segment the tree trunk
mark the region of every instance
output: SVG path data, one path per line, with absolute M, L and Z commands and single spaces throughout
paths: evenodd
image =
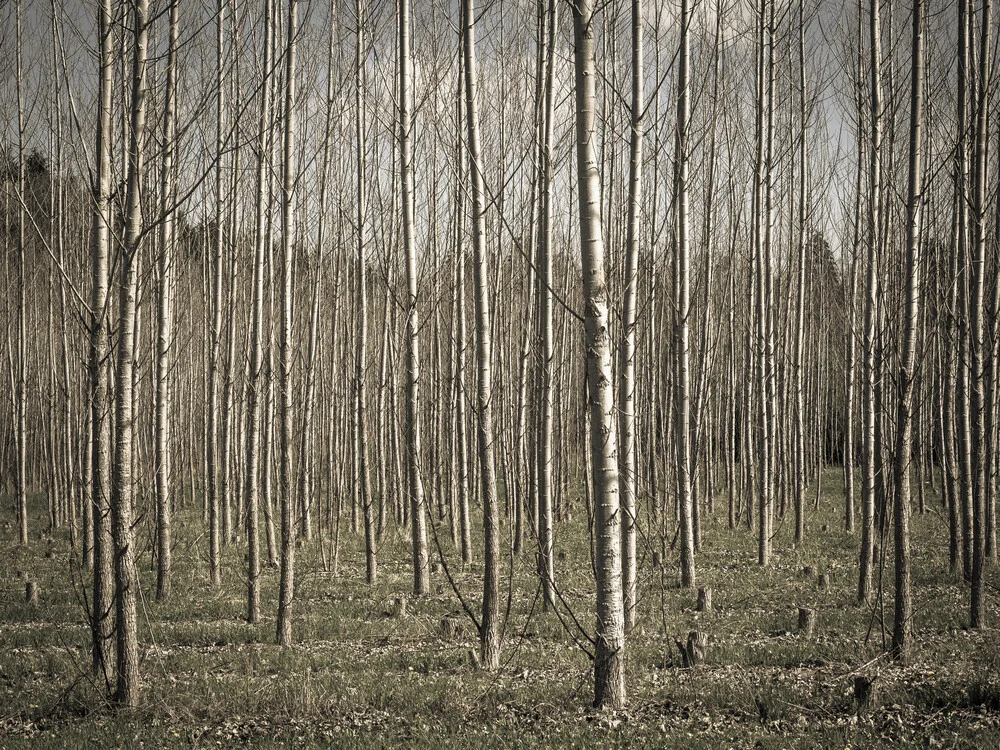
M 955 236 L 953 242 L 955 257 L 953 265 L 955 290 L 953 294 L 955 305 L 952 309 L 955 321 L 954 370 L 955 441 L 957 457 L 957 501 L 961 532 L 961 559 L 963 575 L 969 581 L 972 571 L 973 521 L 973 459 L 971 403 L 970 300 L 969 233 L 969 205 L 972 199 L 969 194 L 968 111 L 968 86 L 970 19 L 968 0 L 959 0 L 958 19 L 957 133 L 955 153 Z
M 366 425 L 367 399 L 366 389 L 368 317 L 367 277 L 365 255 L 365 227 L 367 203 L 366 190 L 366 122 L 367 114 L 364 106 L 366 50 L 364 46 L 365 8 L 361 0 L 355 0 L 355 9 L 357 20 L 355 97 L 356 101 L 357 185 L 357 234 L 356 261 L 358 317 L 355 380 L 356 408 L 356 430 L 359 440 L 358 463 L 360 500 L 364 516 L 366 559 L 366 582 L 374 586 L 377 576 L 376 543 L 371 491 Z
M 157 582 L 156 597 L 158 601 L 166 600 L 170 591 L 171 551 L 170 518 L 171 505 L 170 492 L 170 407 L 171 403 L 170 364 L 173 316 L 172 310 L 173 278 L 173 208 L 174 192 L 173 188 L 176 74 L 176 56 L 179 37 L 178 8 L 179 0 L 172 0 L 169 12 L 169 39 L 166 82 L 164 93 L 164 150 L 161 179 L 161 205 L 160 252 L 157 260 L 159 272 L 159 292 L 157 310 L 156 393 L 155 399 L 156 465 L 155 499 L 157 515 Z
M 293 209 L 295 177 L 293 161 L 293 148 L 295 133 L 295 93 L 297 22 L 298 0 L 289 0 L 287 21 L 282 180 L 281 205 L 281 316 L 279 350 L 279 388 L 280 392 L 279 415 L 279 491 L 281 506 L 281 528 L 280 581 L 277 622 L 277 642 L 286 648 L 292 644 L 292 605 L 294 597 L 294 500 L 291 489 L 291 429 L 292 393 L 291 373 L 293 358 L 292 345 L 292 298 L 293 292 L 292 263 L 294 231 Z
M 221 511 L 218 481 L 219 403 L 219 380 L 221 333 L 222 324 L 223 244 L 222 222 L 223 212 L 223 120 L 225 93 L 223 83 L 223 24 L 225 0 L 217 0 L 216 17 L 217 68 L 216 83 L 216 117 L 215 214 L 213 258 L 211 276 L 212 281 L 211 300 L 211 326 L 208 379 L 209 399 L 208 409 L 207 472 L 209 515 L 209 538 L 210 576 L 212 585 L 219 585 L 221 581 L 221 544 L 225 529 L 221 529 Z
M 632 85 L 629 181 L 625 270 L 625 290 L 622 315 L 623 337 L 620 345 L 618 371 L 619 379 L 620 489 L 622 508 L 622 567 L 626 633 L 634 627 L 637 593 L 636 521 L 637 511 L 637 465 L 635 432 L 636 350 L 640 207 L 642 195 L 643 121 L 644 100 L 643 83 L 643 0 L 633 0 L 631 5 L 632 43 Z
M 596 69 L 594 12 L 592 0 L 578 0 L 573 9 L 575 53 L 575 94 L 580 233 L 584 283 L 586 346 L 596 524 L 597 548 L 597 629 L 595 641 L 595 708 L 622 708 L 626 703 L 624 657 L 624 612 L 622 588 L 621 519 L 618 491 L 617 441 L 614 429 L 614 405 L 607 288 L 605 280 L 603 234 L 601 219 L 601 188 L 595 144 Z
M 694 554 L 695 550 L 694 507 L 696 500 L 692 495 L 692 465 L 689 345 L 690 331 L 690 281 L 688 191 L 688 163 L 689 77 L 688 73 L 690 12 L 687 0 L 682 0 L 680 22 L 680 48 L 678 61 L 677 130 L 677 150 L 675 180 L 675 199 L 677 215 L 677 245 L 675 267 L 675 323 L 674 340 L 676 364 L 674 430 L 674 440 L 677 453 L 676 470 L 680 525 L 681 587 L 688 588 L 695 586 Z
M 755 164 L 755 237 L 754 244 L 755 288 L 754 292 L 756 335 L 755 340 L 755 370 L 754 374 L 758 432 L 757 439 L 759 467 L 757 471 L 758 503 L 758 562 L 762 567 L 770 564 L 772 542 L 773 490 L 773 434 L 771 372 L 771 325 L 770 321 L 771 287 L 770 248 L 771 138 L 773 120 L 773 1 L 770 9 L 771 19 L 767 16 L 768 2 L 761 0 L 758 22 L 756 143 Z
M 913 0 L 913 17 L 911 77 L 911 99 L 906 238 L 907 242 L 904 277 L 905 308 L 901 334 L 902 352 L 897 379 L 898 389 L 896 442 L 894 464 L 894 540 L 895 562 L 895 602 L 892 645 L 892 652 L 896 659 L 906 659 L 912 615 L 910 587 L 909 521 L 910 517 L 910 479 L 909 474 L 911 453 L 912 411 L 920 305 L 920 255 L 921 149 L 923 77 L 923 29 L 922 22 L 923 0 Z
M 482 665 L 491 671 L 498 668 L 501 648 L 499 614 L 500 519 L 496 488 L 493 415 L 492 411 L 493 395 L 491 367 L 492 351 L 490 306 L 487 283 L 490 278 L 485 243 L 486 238 L 485 203 L 480 146 L 475 39 L 475 17 L 474 0 L 464 0 L 462 4 L 464 41 L 466 120 L 469 147 L 472 206 L 472 238 L 473 242 L 478 378 L 478 453 L 483 507 L 484 549 L 484 565 L 483 604 L 480 640 Z
M 406 270 L 406 293 L 404 304 L 406 315 L 407 362 L 406 367 L 406 449 L 408 461 L 408 492 L 409 496 L 414 580 L 414 594 L 418 596 L 429 592 L 429 570 L 424 493 L 420 465 L 421 457 L 419 419 L 419 332 L 417 308 L 417 282 L 411 137 L 412 118 L 411 107 L 412 65 L 410 49 L 410 0 L 398 0 L 399 86 L 399 146 L 403 244 Z
M 315 392 L 319 307 L 319 285 L 320 279 L 319 258 L 317 258 L 313 281 L 312 300 L 306 348 L 305 367 L 305 380 L 302 407 L 303 418 L 301 428 L 299 448 L 299 469 L 295 505 L 298 524 L 298 536 L 307 541 L 312 539 L 313 489 L 312 474 L 313 416 Z M 321 216 L 319 236 L 323 237 L 323 226 L 324 220 Z M 325 200 L 320 196 L 318 205 L 325 207 Z M 321 187 L 320 194 L 325 193 L 325 189 Z M 326 180 L 321 177 L 321 183 Z
M 141 167 L 141 144 L 145 123 L 147 28 L 148 0 L 133 0 L 134 40 L 132 76 L 130 138 L 129 136 L 125 243 L 121 257 L 118 339 L 118 374 L 115 413 L 115 450 L 112 471 L 112 509 L 116 594 L 117 687 L 114 698 L 117 704 L 129 708 L 137 707 L 139 692 L 139 662 L 137 608 L 138 582 L 135 564 L 135 536 L 133 526 L 134 479 L 133 474 L 133 442 L 135 433 L 133 419 L 133 387 L 136 305 L 138 278 L 139 245 L 142 227 L 140 201 Z
M 986 449 L 989 444 L 986 429 L 986 381 L 984 375 L 987 352 L 984 338 L 986 309 L 985 284 L 987 273 L 986 245 L 987 239 L 987 122 L 989 99 L 991 37 L 991 0 L 983 0 L 978 72 L 976 78 L 976 111 L 973 162 L 971 292 L 970 296 L 971 350 L 971 412 L 973 470 L 972 503 L 973 507 L 970 624 L 974 628 L 985 628 L 984 597 L 984 570 L 986 562 L 986 504 L 988 468 L 993 462 Z
M 797 247 L 796 313 L 795 332 L 795 352 L 793 361 L 795 402 L 794 407 L 794 419 L 793 474 L 792 480 L 795 521 L 795 543 L 801 544 L 804 533 L 804 513 L 806 484 L 805 417 L 804 384 L 803 380 L 805 323 L 806 253 L 806 224 L 808 220 L 808 173 L 807 148 L 808 124 L 805 61 L 805 35 L 804 0 L 799 0 L 798 14 L 799 87 L 799 113 L 801 132 L 798 145 L 799 165 Z
M 545 77 L 542 113 L 540 212 L 537 259 L 540 339 L 538 413 L 539 429 L 536 448 L 537 456 L 537 527 L 539 555 L 539 571 L 541 576 L 544 608 L 555 607 L 553 484 L 553 432 L 554 416 L 553 371 L 554 361 L 552 227 L 554 96 L 554 63 L 557 4 L 555 0 L 549 0 L 547 4 L 544 40 L 545 58 Z
M 270 125 L 271 102 L 269 80 L 272 41 L 271 0 L 266 0 L 262 11 L 263 33 L 263 56 L 257 138 L 258 149 L 255 194 L 254 252 L 251 303 L 250 359 L 247 389 L 246 448 L 245 467 L 245 499 L 248 550 L 247 561 L 247 621 L 255 625 L 260 619 L 260 566 L 259 529 L 261 426 L 261 376 L 264 365 L 263 346 L 264 263 L 269 239 L 266 229 L 266 202 L 268 198 L 266 170 L 269 161 L 266 147 L 268 143 L 267 130 Z
M 110 510 L 111 474 L 111 422 L 109 411 L 110 367 L 107 333 L 110 300 L 109 287 L 112 100 L 114 60 L 111 0 L 102 0 L 98 14 L 99 44 L 99 107 L 95 152 L 96 162 L 95 181 L 92 188 L 94 209 L 91 257 L 91 303 L 89 369 L 91 420 L 91 491 L 94 555 L 92 621 L 92 666 L 95 673 L 103 673 L 107 681 L 115 663 L 111 611 L 113 604 L 113 563 Z
M 17 166 L 18 193 L 17 222 L 17 251 L 18 255 L 17 290 L 17 339 L 15 398 L 15 490 L 20 545 L 28 545 L 27 470 L 27 378 L 26 275 L 25 229 L 28 218 L 25 209 L 26 199 L 25 144 L 25 113 L 22 54 L 22 30 L 23 2 L 18 0 L 16 4 L 16 70 L 18 149 Z
M 862 421 L 862 535 L 859 574 L 858 601 L 869 604 L 873 593 L 876 495 L 876 471 L 878 450 L 876 412 L 878 408 L 877 371 L 878 269 L 881 211 L 882 71 L 881 34 L 879 0 L 870 0 L 869 42 L 870 46 L 871 143 L 869 157 L 869 182 L 868 237 L 863 341 L 864 349 Z
M 863 53 L 860 46 L 863 39 L 863 26 L 860 2 L 858 8 L 858 58 L 856 96 L 856 108 L 858 121 L 857 140 L 857 157 L 853 214 L 854 220 L 850 269 L 850 285 L 847 289 L 848 323 L 846 352 L 845 385 L 844 467 L 845 497 L 845 530 L 852 535 L 855 530 L 855 471 L 856 443 L 855 434 L 856 410 L 858 299 L 860 257 L 862 237 L 862 181 L 864 169 L 864 143 L 863 72 Z

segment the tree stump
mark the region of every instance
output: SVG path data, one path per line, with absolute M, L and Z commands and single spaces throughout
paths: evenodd
M 32 581 L 26 582 L 25 591 L 25 600 L 29 606 L 37 607 L 39 603 L 39 589 L 37 583 Z
M 701 587 L 698 591 L 696 610 L 700 612 L 712 611 L 712 589 L 708 587 Z
M 798 630 L 807 637 L 812 637 L 814 633 L 816 622 L 816 612 L 808 608 L 800 607 L 798 610 Z
M 818 585 L 819 589 L 824 590 L 828 590 L 830 586 L 831 582 L 831 578 L 829 573 L 824 572 L 819 575 L 818 580 Z
M 446 615 L 441 621 L 440 626 L 441 632 L 444 637 L 448 639 L 458 638 L 462 636 L 464 632 L 464 621 L 450 615 Z
M 854 697 L 858 715 L 861 715 L 866 713 L 876 706 L 877 700 L 877 690 L 876 679 L 874 676 L 858 675 L 854 679 Z
M 392 599 L 390 606 L 390 616 L 395 617 L 405 617 L 407 614 L 407 599 L 403 596 Z
M 678 640 L 675 642 L 681 654 L 683 666 L 685 668 L 694 668 L 703 662 L 707 657 L 708 638 L 707 634 L 699 631 L 690 631 L 688 635 L 686 644 Z

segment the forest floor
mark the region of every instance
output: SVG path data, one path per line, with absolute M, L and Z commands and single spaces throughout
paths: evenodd
M 265 570 L 261 625 L 244 623 L 243 544 L 225 550 L 223 586 L 209 587 L 206 538 L 198 514 L 179 513 L 175 525 L 173 589 L 168 603 L 154 603 L 150 518 L 140 524 L 142 706 L 135 711 L 115 712 L 105 705 L 106 685 L 90 674 L 84 591 L 64 533 L 41 537 L 44 498 L 35 498 L 32 543 L 25 549 L 10 542 L 14 528 L 11 503 L 2 501 L 0 563 L 0 748 L 86 747 L 526 747 L 861 748 L 894 746 L 1000 748 L 1000 644 L 996 629 L 968 631 L 968 587 L 948 572 L 946 520 L 937 504 L 913 519 L 914 648 L 906 665 L 893 664 L 882 655 L 892 614 L 892 560 L 887 560 L 879 606 L 856 605 L 858 535 L 843 533 L 840 471 L 826 471 L 819 511 L 810 510 L 805 543 L 795 548 L 791 512 L 775 525 L 774 562 L 766 570 L 757 566 L 755 536 L 726 528 L 724 498 L 706 520 L 697 565 L 698 584 L 713 588 L 713 611 L 695 612 L 696 591 L 678 588 L 676 553 L 668 553 L 664 568 L 653 568 L 650 554 L 642 553 L 639 622 L 627 645 L 628 710 L 613 713 L 592 711 L 592 664 L 569 630 L 572 618 L 541 611 L 533 553 L 513 558 L 513 583 L 502 669 L 488 674 L 471 662 L 477 636 L 442 570 L 432 575 L 432 593 L 414 600 L 406 532 L 388 533 L 380 551 L 378 585 L 365 586 L 361 539 L 344 532 L 338 576 L 323 570 L 331 550 L 314 539 L 298 549 L 293 648 L 274 646 L 277 570 Z M 593 587 L 584 511 L 578 507 L 574 521 L 558 526 L 556 574 L 562 597 L 583 629 L 593 632 Z M 449 539 L 442 539 L 449 570 L 467 601 L 476 607 L 480 575 L 477 565 L 463 571 Z M 710 636 L 706 663 L 683 670 L 675 643 L 694 628 Z M 855 676 L 874 678 L 874 704 L 862 711 L 853 697 Z M 1000 618 L 998 568 L 989 569 L 988 618 Z M 812 638 L 797 632 L 798 607 L 815 609 L 818 621 Z M 41 600 L 36 608 L 25 603 L 25 580 L 37 581 Z M 406 614 L 391 613 L 396 597 L 407 597 Z M 464 623 L 457 628 L 441 627 L 447 615 Z M 829 587 L 820 588 L 818 574 L 828 574 Z

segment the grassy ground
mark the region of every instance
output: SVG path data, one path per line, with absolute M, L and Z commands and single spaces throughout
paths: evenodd
M 284 650 L 274 645 L 277 572 L 264 572 L 265 620 L 254 628 L 244 622 L 240 568 L 246 550 L 238 545 L 226 549 L 224 586 L 208 586 L 205 541 L 198 517 L 182 514 L 177 520 L 173 593 L 168 603 L 153 602 L 149 528 L 143 526 L 141 623 L 143 706 L 134 712 L 114 713 L 103 704 L 104 681 L 91 677 L 80 572 L 71 565 L 66 537 L 33 538 L 28 550 L 14 545 L 10 502 L 4 502 L 5 541 L 0 551 L 0 748 L 85 747 L 475 747 L 608 747 L 779 748 L 916 746 L 925 747 L 1000 747 L 1000 649 L 995 630 L 968 631 L 967 587 L 948 574 L 945 522 L 937 509 L 913 521 L 915 648 L 905 667 L 884 660 L 881 609 L 855 606 L 857 538 L 841 532 L 838 472 L 828 473 L 821 511 L 811 515 L 805 544 L 795 550 L 791 518 L 776 524 L 775 563 L 766 570 L 756 566 L 756 540 L 746 531 L 729 532 L 722 517 L 706 519 L 698 580 L 714 592 L 714 611 L 695 612 L 695 592 L 678 589 L 674 554 L 660 570 L 643 561 L 640 622 L 628 645 L 629 710 L 613 714 L 592 712 L 591 662 L 554 614 L 541 612 L 532 554 L 513 561 L 514 587 L 502 669 L 493 675 L 476 669 L 469 656 L 476 646 L 475 627 L 466 619 L 463 632 L 444 634 L 441 619 L 461 609 L 442 571 L 432 577 L 433 594 L 408 602 L 405 616 L 390 615 L 392 599 L 409 594 L 412 583 L 405 534 L 388 537 L 380 553 L 380 583 L 372 589 L 364 585 L 360 541 L 347 534 L 338 576 L 324 571 L 318 541 L 298 550 L 294 648 Z M 582 512 L 557 531 L 557 577 L 563 596 L 581 625 L 592 630 L 593 588 Z M 681 669 L 675 641 L 694 628 L 710 634 L 707 663 L 692 670 Z M 461 570 L 448 544 L 449 567 L 468 601 L 477 601 L 478 569 Z M 853 697 L 854 676 L 875 677 L 876 706 L 860 714 Z M 798 606 L 817 610 L 816 633 L 809 639 L 796 630 Z M 24 602 L 25 579 L 37 581 L 42 595 L 37 609 Z M 990 569 L 989 617 L 997 618 L 997 570 Z M 886 569 L 884 612 L 891 621 L 891 568 Z M 803 567 L 828 574 L 832 584 L 824 591 Z M 42 528 L 42 498 L 35 498 L 39 515 L 32 529 Z

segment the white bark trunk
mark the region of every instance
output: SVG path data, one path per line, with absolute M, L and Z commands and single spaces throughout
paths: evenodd
M 578 0 L 573 9 L 575 57 L 577 159 L 581 246 L 583 266 L 588 389 L 597 544 L 597 629 L 595 641 L 595 707 L 618 708 L 625 706 L 625 643 L 621 548 L 621 521 L 618 480 L 617 441 L 614 426 L 614 402 L 608 310 L 608 293 L 605 279 L 603 235 L 601 216 L 601 188 L 595 144 L 596 80 L 594 11 L 591 0 Z

